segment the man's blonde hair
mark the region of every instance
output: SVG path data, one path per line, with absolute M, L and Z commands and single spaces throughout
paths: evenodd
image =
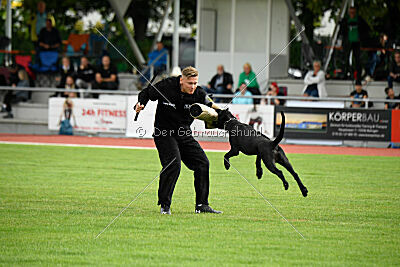
M 188 78 L 193 77 L 198 77 L 198 70 L 195 68 L 191 66 L 187 67 L 182 70 L 182 75 Z

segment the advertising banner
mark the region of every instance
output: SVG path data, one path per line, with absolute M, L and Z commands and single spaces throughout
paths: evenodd
M 51 130 L 59 130 L 61 122 L 66 119 L 68 119 L 75 130 L 87 132 L 121 133 L 125 133 L 126 129 L 126 99 L 124 98 L 104 100 L 98 99 L 87 99 L 71 98 L 67 100 L 64 98 L 49 98 L 49 105 L 48 128 Z
M 333 140 L 353 140 L 376 141 L 391 141 L 391 111 L 383 110 L 353 109 L 311 109 L 283 107 L 277 107 L 275 119 L 278 126 L 275 129 L 276 134 L 279 130 L 279 126 L 281 123 L 281 118 L 280 111 L 284 111 L 286 118 L 285 137 L 295 139 L 311 139 L 322 140 L 326 139 Z

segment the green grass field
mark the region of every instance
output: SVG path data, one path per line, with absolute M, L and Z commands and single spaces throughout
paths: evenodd
M 96 235 L 161 171 L 157 152 L 153 150 L 138 150 L 16 145 L 0 145 L 0 265 L 205 265 L 312 265 L 339 266 L 400 265 L 400 158 L 390 157 L 374 157 L 290 154 L 289 158 L 309 191 L 309 197 L 303 198 L 293 178 L 284 170 L 285 175 L 290 184 L 289 190 L 285 192 L 279 179 L 264 169 L 263 179 L 259 180 L 255 177 L 255 158 L 242 155 L 231 159 L 232 164 L 242 172 L 286 217 L 305 237 L 304 241 L 234 170 L 224 171 L 222 153 L 207 153 L 211 163 L 210 205 L 225 212 L 221 215 L 194 214 L 194 190 L 192 173 L 184 167 L 176 187 L 172 207 L 173 216 L 161 216 L 156 205 L 158 183 L 154 182 L 111 227 L 95 240 Z

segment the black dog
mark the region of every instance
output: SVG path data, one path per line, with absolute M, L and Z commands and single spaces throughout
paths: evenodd
M 296 181 L 304 197 L 307 197 L 308 191 L 301 181 L 298 175 L 292 167 L 282 148 L 278 144 L 282 139 L 284 134 L 285 120 L 284 112 L 281 111 L 282 121 L 279 134 L 272 142 L 268 137 L 257 131 L 252 127 L 237 120 L 228 109 L 224 110 L 217 110 L 218 116 L 217 126 L 219 129 L 223 129 L 229 132 L 229 140 L 231 147 L 230 151 L 224 155 L 224 165 L 227 170 L 230 168 L 229 158 L 238 155 L 240 151 L 246 155 L 257 155 L 256 164 L 256 176 L 261 179 L 263 172 L 261 165 L 261 159 L 269 171 L 276 175 L 282 180 L 285 190 L 290 186 L 280 170 L 275 167 L 275 162 L 286 168 L 292 175 Z

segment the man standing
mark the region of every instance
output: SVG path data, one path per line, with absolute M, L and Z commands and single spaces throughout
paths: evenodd
M 369 28 L 368 24 L 359 16 L 358 16 L 356 8 L 354 6 L 349 7 L 348 16 L 344 18 L 341 22 L 341 32 L 343 41 L 345 66 L 345 76 L 349 71 L 349 58 L 351 50 L 354 56 L 355 61 L 355 65 L 357 73 L 357 80 L 361 81 L 361 75 L 360 50 L 361 44 L 366 44 L 369 38 L 368 36 Z
M 39 1 L 37 5 L 37 12 L 33 13 L 30 19 L 29 23 L 29 27 L 31 39 L 34 45 L 35 49 L 38 54 L 39 50 L 39 44 L 38 40 L 39 38 L 40 32 L 46 25 L 46 19 L 50 19 L 54 28 L 55 24 L 55 21 L 53 16 L 46 12 L 46 6 L 45 2 L 41 1 Z
M 163 169 L 160 175 L 158 195 L 158 205 L 161 205 L 161 214 L 171 214 L 170 207 L 174 188 L 180 173 L 181 165 L 181 160 L 190 170 L 194 171 L 194 183 L 196 194 L 196 200 L 195 213 L 222 213 L 211 208 L 208 203 L 209 187 L 209 162 L 205 153 L 198 143 L 193 137 L 191 133 L 190 126 L 194 120 L 189 113 L 189 108 L 192 103 L 200 103 L 214 108 L 218 108 L 209 98 L 204 90 L 198 86 L 198 71 L 192 67 L 188 67 L 182 70 L 182 76 L 167 78 L 157 83 L 154 87 L 151 85 L 141 91 L 138 97 L 138 102 L 135 107 L 136 112 L 140 112 L 150 100 L 158 102 L 154 125 L 155 127 L 153 136 Z

